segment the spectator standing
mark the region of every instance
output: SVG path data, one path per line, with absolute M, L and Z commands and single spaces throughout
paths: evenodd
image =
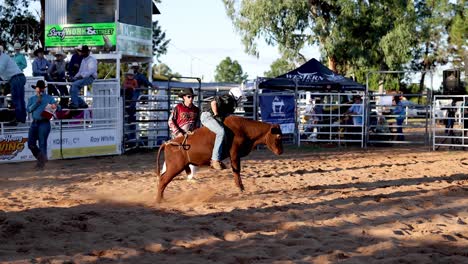
M 138 87 L 138 82 L 134 78 L 134 74 L 133 70 L 129 70 L 126 74 L 123 82 L 123 86 L 125 99 L 126 112 L 128 116 L 127 118 L 127 122 L 130 123 L 135 121 L 135 112 L 136 114 L 135 104 L 132 102 L 134 93 Z
M 137 80 L 138 84 L 138 88 L 135 91 L 133 96 L 133 100 L 138 100 L 139 97 L 142 89 L 151 87 L 152 88 L 156 88 L 156 86 L 152 84 L 144 74 L 140 72 L 140 65 L 137 63 L 135 62 L 131 64 L 131 68 L 134 72 L 134 76 L 135 80 Z
M 20 43 L 16 42 L 14 45 L 15 54 L 13 56 L 15 62 L 21 71 L 23 72 L 26 67 L 27 67 L 27 63 L 25 55 L 21 53 L 21 48 L 22 48 Z
M 74 76 L 72 85 L 70 90 L 71 98 L 71 103 L 69 107 L 72 109 L 80 108 L 79 101 L 79 93 L 82 88 L 86 85 L 92 84 L 97 77 L 97 61 L 94 57 L 90 55 L 90 51 L 88 46 L 84 45 L 81 50 L 78 50 L 83 58 L 78 73 Z
M 403 128 L 403 124 L 406 114 L 406 110 L 403 104 L 402 99 L 402 95 L 395 95 L 393 101 L 395 107 L 393 110 L 393 114 L 395 115 L 397 126 L 397 136 L 396 140 L 399 141 L 404 141 Z
M 5 81 L 9 83 L 11 90 L 12 103 L 14 107 L 16 120 L 11 122 L 9 125 L 15 125 L 19 122 L 24 123 L 26 119 L 25 93 L 24 87 L 26 82 L 25 76 L 17 65 L 14 60 L 2 51 L 0 51 L 0 78 Z
M 33 76 L 38 77 L 38 76 L 42 76 L 47 81 L 49 81 L 48 70 L 50 67 L 50 63 L 44 56 L 44 49 L 40 48 L 36 50 L 35 49 L 34 54 L 35 58 L 32 64 L 33 68 Z
M 356 126 L 362 126 L 363 122 L 363 118 L 362 117 L 363 113 L 363 109 L 362 100 L 361 96 L 357 95 L 356 94 L 353 98 L 354 102 L 351 107 L 347 110 L 346 114 L 354 115 L 353 116 L 353 125 Z
M 28 147 L 31 151 L 33 155 L 37 160 L 36 169 L 42 169 L 48 160 L 47 155 L 47 140 L 51 130 L 50 117 L 51 113 L 49 112 L 43 113 L 48 108 L 54 111 L 57 109 L 56 101 L 53 97 L 45 93 L 46 86 L 44 80 L 39 80 L 35 86 L 31 86 L 35 89 L 36 94 L 29 98 L 27 107 L 29 113 L 32 113 L 32 122 L 28 134 Z M 37 146 L 37 142 L 39 142 L 39 146 Z

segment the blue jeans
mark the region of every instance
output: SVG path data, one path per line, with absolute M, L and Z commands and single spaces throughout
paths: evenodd
M 397 126 L 397 133 L 400 135 L 397 135 L 397 141 L 404 141 L 403 128 L 402 126 L 404 121 L 404 118 L 397 118 L 396 120 L 398 128 Z
M 31 151 L 34 157 L 38 158 L 40 153 L 45 157 L 47 157 L 47 141 L 51 128 L 49 120 L 43 120 L 39 121 L 35 119 L 31 124 L 28 134 L 28 147 Z M 39 141 L 39 148 L 37 145 L 37 141 Z
M 225 133 L 224 128 L 224 127 L 217 122 L 209 112 L 203 112 L 200 119 L 203 126 L 207 127 L 210 130 L 216 134 L 216 136 L 212 154 L 212 160 L 221 161 L 223 142 Z
M 79 92 L 84 86 L 89 85 L 93 83 L 94 79 L 93 77 L 89 77 L 81 79 L 80 79 L 73 82 L 70 91 L 71 99 L 71 103 L 75 106 L 79 107 Z
M 24 75 L 25 74 L 20 74 L 11 78 L 9 82 L 11 88 L 11 92 L 12 102 L 15 108 L 15 111 L 16 121 L 24 123 L 26 120 L 26 114 L 25 97 L 24 99 L 25 93 L 25 87 L 26 79 Z

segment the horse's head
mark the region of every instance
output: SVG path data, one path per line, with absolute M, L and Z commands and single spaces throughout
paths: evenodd
M 277 155 L 279 155 L 283 153 L 282 134 L 281 129 L 279 125 L 276 124 L 271 126 L 269 131 L 266 136 L 266 144 L 269 149 L 274 153 Z

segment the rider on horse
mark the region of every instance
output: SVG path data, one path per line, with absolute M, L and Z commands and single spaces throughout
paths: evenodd
M 209 107 L 202 112 L 201 117 L 201 121 L 202 125 L 206 127 L 210 130 L 216 134 L 216 136 L 211 159 L 211 167 L 217 170 L 222 170 L 226 168 L 226 167 L 221 161 L 223 150 L 223 141 L 225 136 L 224 123 L 224 119 L 228 116 L 234 113 L 237 103 L 240 99 L 242 95 L 242 91 L 239 89 L 224 95 L 217 96 L 211 101 Z

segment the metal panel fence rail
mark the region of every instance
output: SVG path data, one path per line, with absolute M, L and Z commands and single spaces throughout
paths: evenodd
M 430 146 L 431 128 L 431 98 L 430 94 L 369 94 L 369 99 L 367 104 L 366 133 L 366 141 L 367 146 L 388 146 L 400 144 L 426 145 Z
M 441 148 L 460 149 L 468 149 L 468 95 L 436 95 L 434 97 L 432 113 L 432 128 L 433 149 L 437 150 Z
M 54 96 L 62 109 L 57 110 L 54 117 L 51 121 L 51 132 L 48 139 L 48 158 L 53 159 L 97 156 L 104 155 L 121 154 L 122 122 L 120 88 L 120 84 L 115 80 L 96 80 L 91 87 L 87 87 L 83 91 L 85 95 L 81 96 L 82 101 L 79 109 L 68 109 L 65 103 L 69 101 L 69 95 Z M 7 146 L 16 143 L 16 149 L 11 149 L 11 151 L 0 156 L 0 162 L 22 161 L 33 160 L 34 158 L 26 145 L 30 124 L 32 119 L 29 113 L 26 123 L 12 126 L 2 123 L 0 129 L 0 145 L 6 142 Z M 25 98 L 32 96 L 35 90 L 29 87 L 37 81 L 34 78 L 28 79 L 25 91 Z M 52 89 L 56 85 L 61 85 L 67 87 L 71 83 L 61 82 L 48 82 L 48 89 Z
M 140 92 L 138 96 L 130 98 L 124 98 L 123 125 L 123 130 L 124 150 L 126 151 L 137 148 L 154 148 L 160 145 L 168 136 L 167 132 L 168 104 L 168 94 L 167 87 L 160 87 L 156 88 L 137 88 Z
M 365 97 L 363 92 L 359 93 L 333 93 L 311 92 L 299 91 L 298 110 L 298 118 L 300 138 L 300 143 L 313 143 L 318 142 L 335 143 L 339 145 L 353 143 L 362 147 L 364 144 L 364 123 L 365 117 L 364 113 L 365 107 L 364 99 Z

